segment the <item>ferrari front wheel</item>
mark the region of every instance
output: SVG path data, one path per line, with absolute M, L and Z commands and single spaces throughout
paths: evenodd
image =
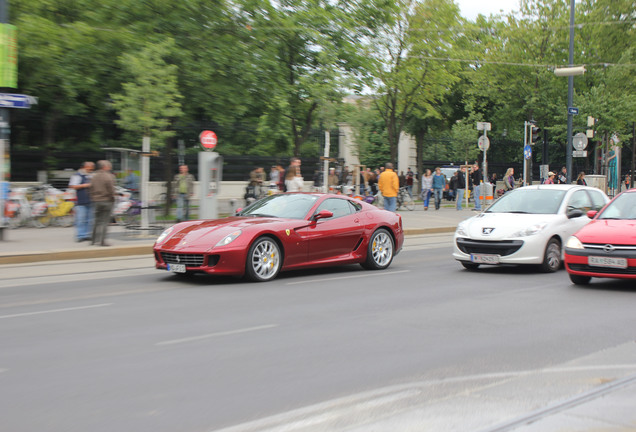
M 274 239 L 267 237 L 261 237 L 252 244 L 248 252 L 246 266 L 246 275 L 250 280 L 260 282 L 268 281 L 276 277 L 282 265 L 282 258 L 280 248 Z
M 394 245 L 393 238 L 386 229 L 379 229 L 372 234 L 368 247 L 367 256 L 366 261 L 362 265 L 365 269 L 379 270 L 387 268 L 391 264 L 394 253 Z

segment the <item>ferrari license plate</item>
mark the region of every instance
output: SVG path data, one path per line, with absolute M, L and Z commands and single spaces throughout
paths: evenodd
M 167 270 L 176 273 L 185 273 L 186 271 L 186 266 L 183 264 L 168 264 L 167 266 Z
M 471 260 L 473 263 L 484 264 L 499 264 L 500 260 L 500 255 L 486 254 L 471 254 Z
M 588 256 L 588 264 L 591 266 L 604 267 L 615 268 L 619 268 L 624 269 L 628 267 L 627 259 L 625 258 L 604 257 L 596 256 Z

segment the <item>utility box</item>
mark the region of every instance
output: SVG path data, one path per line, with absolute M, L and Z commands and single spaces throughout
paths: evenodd
M 220 186 L 222 179 L 223 157 L 216 152 L 198 152 L 199 193 L 199 219 L 214 219 L 218 218 L 218 197 Z
M 590 186 L 598 188 L 604 192 L 607 193 L 607 177 L 604 175 L 585 175 L 585 180 L 588 186 Z
M 479 198 L 482 204 L 482 208 L 490 206 L 493 202 L 493 183 L 482 183 L 480 186 L 480 196 Z

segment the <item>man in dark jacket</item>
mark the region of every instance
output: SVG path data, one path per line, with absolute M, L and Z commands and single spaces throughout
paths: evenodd
M 464 196 L 466 186 L 465 167 L 461 167 L 457 172 L 457 183 L 456 206 L 456 210 L 462 210 L 462 203 Z
M 76 241 L 79 242 L 90 240 L 90 236 L 93 222 L 93 210 L 89 190 L 92 175 L 95 166 L 93 162 L 86 161 L 78 171 L 71 176 L 68 187 L 76 191 L 75 217 L 76 237 Z
M 110 172 L 112 167 L 110 162 L 105 160 L 101 160 L 97 162 L 97 171 L 93 177 L 90 184 L 90 196 L 94 206 L 94 224 L 92 238 L 92 244 L 97 244 L 101 246 L 110 246 L 106 241 L 107 228 L 110 222 L 115 199 L 115 176 Z
M 474 162 L 473 169 L 471 174 L 472 188 L 473 192 L 473 196 L 475 204 L 474 211 L 481 211 L 480 187 L 483 179 L 482 173 L 477 162 Z

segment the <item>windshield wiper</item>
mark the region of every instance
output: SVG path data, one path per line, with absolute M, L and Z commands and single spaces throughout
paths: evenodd
M 256 213 L 251 213 L 244 216 L 259 217 L 278 217 L 273 215 L 268 214 Z
M 520 214 L 530 214 L 530 212 L 524 211 L 510 211 L 507 213 Z

